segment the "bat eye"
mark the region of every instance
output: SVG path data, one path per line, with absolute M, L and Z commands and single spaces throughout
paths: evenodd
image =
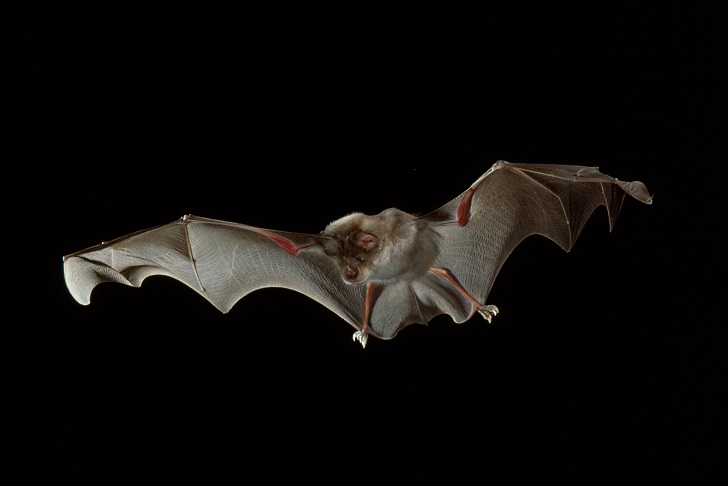
M 364 258 L 362 256 L 358 255 L 354 257 L 356 258 L 356 260 L 360 261 L 358 262 L 363 262 L 364 260 Z

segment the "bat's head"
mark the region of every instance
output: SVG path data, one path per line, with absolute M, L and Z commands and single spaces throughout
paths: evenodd
M 340 270 L 343 281 L 349 284 L 362 284 L 368 281 L 372 274 L 372 261 L 379 247 L 379 236 L 362 230 L 362 223 L 368 217 L 361 213 L 354 213 L 330 223 L 321 234 L 330 238 L 324 246 L 326 254 L 333 258 Z

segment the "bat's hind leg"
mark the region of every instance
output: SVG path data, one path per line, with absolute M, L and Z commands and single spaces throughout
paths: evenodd
M 373 292 L 373 283 L 368 281 L 366 288 L 366 293 L 364 310 L 362 318 L 362 322 L 361 329 L 356 331 L 353 336 L 353 340 L 359 342 L 363 348 L 366 347 L 369 334 L 371 334 L 370 325 L 371 309 L 374 301 Z
M 378 293 L 375 284 L 369 281 L 366 286 L 366 293 L 361 325 L 360 329 L 355 332 L 352 339 L 359 342 L 365 348 L 370 335 L 376 338 L 382 339 L 382 336 L 373 331 L 370 325 L 372 308 L 375 302 Z
M 490 323 L 492 322 L 492 318 L 498 314 L 499 310 L 495 305 L 485 305 L 481 303 L 475 298 L 459 283 L 457 279 L 446 270 L 441 268 L 434 267 L 430 268 L 430 272 L 441 276 L 451 283 L 455 289 L 459 292 L 473 305 L 473 309 L 469 318 L 477 311 L 479 313 Z

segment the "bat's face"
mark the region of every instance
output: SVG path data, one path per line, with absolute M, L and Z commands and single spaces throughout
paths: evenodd
M 331 238 L 330 244 L 326 245 L 326 254 L 334 259 L 340 271 L 342 279 L 346 284 L 364 284 L 372 275 L 372 261 L 376 255 L 380 244 L 379 237 L 372 233 L 363 231 L 360 224 L 367 217 L 360 213 L 354 213 L 331 223 L 322 233 Z
M 360 231 L 356 231 L 348 235 L 337 235 L 340 237 L 335 238 L 336 245 L 330 246 L 327 250 L 327 255 L 333 257 L 340 270 L 342 279 L 345 283 L 358 285 L 366 282 L 371 277 L 372 271 L 372 261 L 379 245 L 379 240 L 377 236 Z

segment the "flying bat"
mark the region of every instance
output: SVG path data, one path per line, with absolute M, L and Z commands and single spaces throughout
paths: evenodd
M 66 284 L 75 300 L 87 306 L 94 286 L 104 282 L 116 282 L 137 287 L 150 275 L 165 275 L 181 281 L 226 314 L 240 298 L 259 288 L 280 287 L 300 292 L 327 307 L 356 329 L 353 339 L 365 347 L 369 336 L 390 340 L 403 328 L 414 323 L 426 324 L 437 315 L 448 314 L 455 323 L 463 323 L 479 312 L 489 323 L 499 309 L 485 300 L 502 265 L 518 244 L 535 233 L 555 241 L 564 251 L 570 251 L 587 220 L 598 206 L 606 206 L 611 231 L 627 194 L 643 203 L 652 204 L 652 198 L 643 182 L 625 182 L 601 173 L 597 167 L 571 165 L 525 164 L 498 161 L 461 194 L 428 214 L 414 215 L 391 207 L 374 216 L 355 212 L 329 223 L 319 234 L 281 231 L 189 215 L 172 222 L 136 232 L 63 257 Z

